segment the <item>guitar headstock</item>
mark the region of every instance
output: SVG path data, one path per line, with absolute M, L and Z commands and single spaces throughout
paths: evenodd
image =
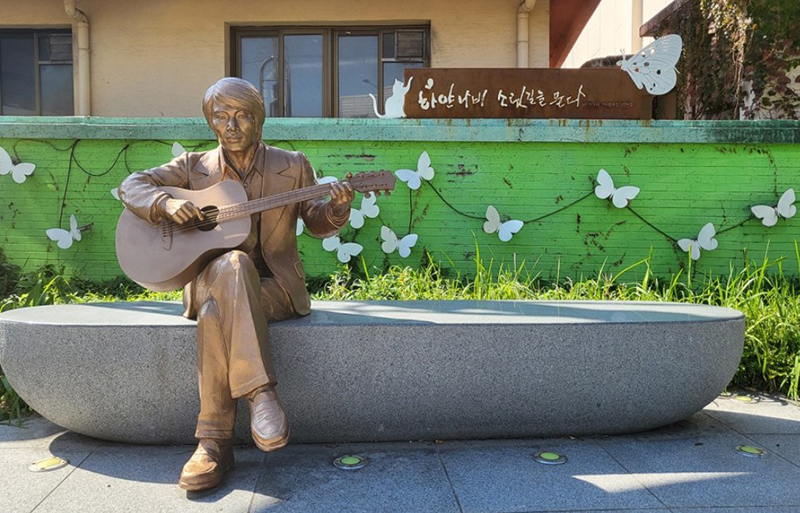
M 345 178 L 356 191 L 363 193 L 373 192 L 379 196 L 382 190 L 387 196 L 395 189 L 396 178 L 389 170 L 381 170 L 370 172 L 361 172 L 354 175 L 348 173 Z

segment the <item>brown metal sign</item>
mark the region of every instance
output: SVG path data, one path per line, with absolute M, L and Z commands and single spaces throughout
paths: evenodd
M 404 81 L 411 86 L 405 97 L 404 112 L 408 118 L 566 118 L 589 119 L 650 119 L 652 115 L 652 97 L 636 87 L 628 75 L 620 69 L 605 68 L 585 69 L 466 68 L 462 69 L 428 68 L 406 68 Z

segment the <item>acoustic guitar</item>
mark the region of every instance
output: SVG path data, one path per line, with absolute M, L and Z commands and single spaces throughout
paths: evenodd
M 116 231 L 116 248 L 119 264 L 127 276 L 144 287 L 156 291 L 168 291 L 181 288 L 195 277 L 213 259 L 229 250 L 237 247 L 247 239 L 251 229 L 251 215 L 256 213 L 326 196 L 330 193 L 331 184 L 319 184 L 248 201 L 246 191 L 240 183 L 234 180 L 224 180 L 206 189 L 192 190 L 164 186 L 158 188 L 175 198 L 191 201 L 204 213 L 204 220 L 195 219 L 183 224 L 166 220 L 155 226 L 126 209 L 121 214 Z M 395 185 L 395 176 L 387 170 L 375 172 L 364 172 L 354 175 L 348 174 L 343 181 L 349 182 L 355 191 L 380 195 L 380 191 L 390 194 Z

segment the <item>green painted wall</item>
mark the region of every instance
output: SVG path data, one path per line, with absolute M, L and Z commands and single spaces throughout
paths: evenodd
M 613 273 L 652 254 L 655 273 L 666 276 L 685 266 L 689 258 L 670 239 L 695 238 L 704 224 L 712 221 L 718 233 L 719 248 L 703 254 L 694 267 L 700 272 L 723 274 L 751 259 L 787 257 L 782 271 L 798 275 L 795 241 L 800 241 L 800 215 L 767 228 L 750 215 L 750 205 L 775 203 L 788 187 L 800 191 L 800 125 L 796 122 L 619 122 L 548 120 L 396 120 L 278 120 L 264 126 L 268 144 L 304 151 L 320 175 L 342 177 L 345 173 L 383 169 L 416 169 L 420 154 L 427 150 L 436 176 L 428 183 L 415 192 L 399 181 L 394 195 L 379 198 L 380 218 L 367 220 L 362 230 L 344 229 L 342 239 L 364 245 L 363 257 L 369 267 L 396 263 L 418 266 L 426 249 L 436 261 L 469 274 L 477 245 L 484 260 L 521 264 L 544 277 L 595 275 L 601 267 Z M 1 118 L 0 146 L 23 162 L 36 164 L 36 172 L 20 185 L 8 175 L 0 176 L 0 244 L 10 260 L 30 270 L 47 263 L 63 264 L 71 271 L 93 279 L 118 276 L 114 246 L 115 225 L 122 206 L 109 192 L 130 173 L 170 160 L 172 142 L 179 141 L 188 149 L 210 149 L 216 145 L 202 119 L 161 119 Z M 599 168 L 605 168 L 618 186 L 635 185 L 642 190 L 629 209 L 618 209 L 591 194 Z M 299 243 L 309 276 L 326 275 L 342 264 L 317 241 L 304 234 Z M 558 212 L 526 225 L 508 243 L 499 242 L 497 234 L 484 234 L 482 219 L 490 203 L 505 217 L 527 221 Z M 408 259 L 383 254 L 380 233 L 383 224 L 402 236 L 410 231 L 420 236 Z M 47 228 L 68 228 L 70 214 L 93 226 L 69 249 L 61 250 L 44 235 Z M 626 275 L 632 280 L 645 269 Z

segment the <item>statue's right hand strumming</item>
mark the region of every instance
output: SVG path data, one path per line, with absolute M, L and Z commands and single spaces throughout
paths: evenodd
M 159 202 L 158 207 L 162 215 L 166 218 L 176 223 L 183 224 L 193 219 L 203 220 L 204 216 L 201 210 L 195 205 L 191 201 L 171 198 L 167 197 Z

